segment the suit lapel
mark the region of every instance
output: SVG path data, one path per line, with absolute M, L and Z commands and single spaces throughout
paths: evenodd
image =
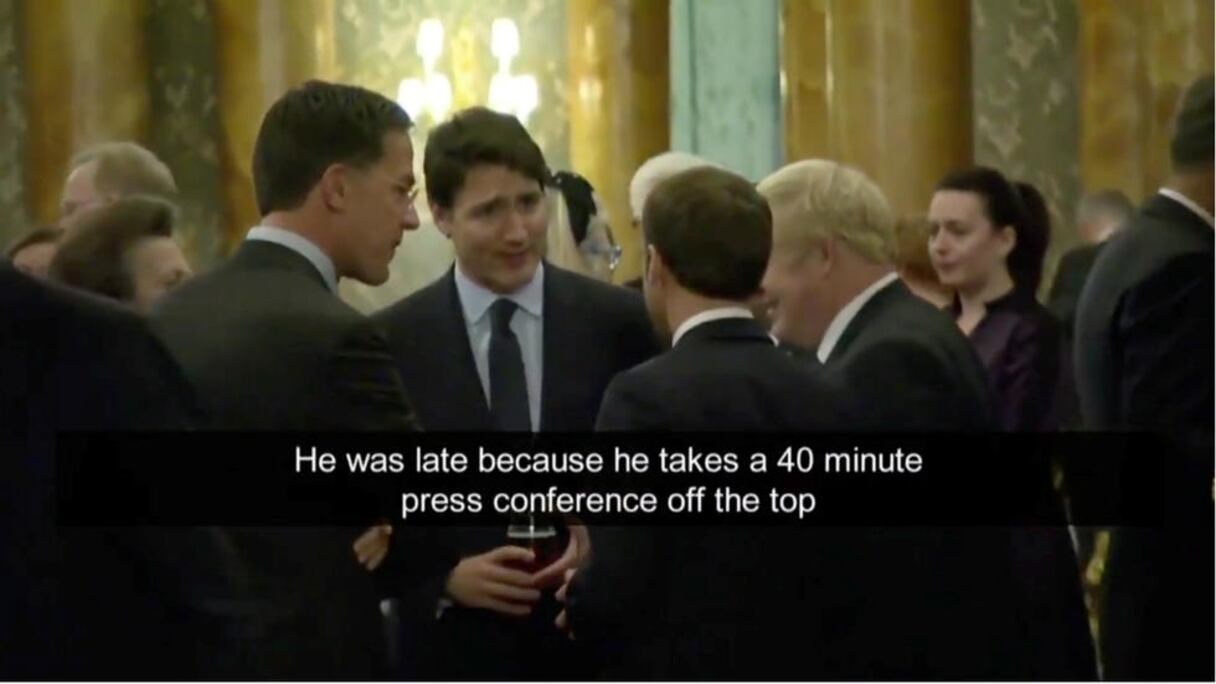
M 454 270 L 450 269 L 439 286 L 437 302 L 437 320 L 447 329 L 437 330 L 433 338 L 437 363 L 435 370 L 441 385 L 428 390 L 445 394 L 451 403 L 450 411 L 445 411 L 445 415 L 460 416 L 467 421 L 470 430 L 490 430 L 492 423 L 489 407 L 476 368 L 473 352 L 455 283 Z

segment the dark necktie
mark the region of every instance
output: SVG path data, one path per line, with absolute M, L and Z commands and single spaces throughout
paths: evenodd
M 510 328 L 510 322 L 518 307 L 513 301 L 502 297 L 491 306 L 492 329 L 489 350 L 490 408 L 495 430 L 528 432 L 532 430 L 525 372 L 520 348 L 517 338 Z

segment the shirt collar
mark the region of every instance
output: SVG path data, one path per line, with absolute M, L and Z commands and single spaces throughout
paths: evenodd
M 706 310 L 689 317 L 677 327 L 672 339 L 672 347 L 676 346 L 681 338 L 691 330 L 699 325 L 713 321 L 725 319 L 738 318 L 752 319 L 755 315 L 745 307 L 719 307 Z
M 1216 228 L 1216 221 L 1211 213 L 1208 212 L 1188 197 L 1170 188 L 1160 188 L 1158 193 L 1175 201 L 1187 208 L 1204 220 L 1211 227 Z
M 1035 301 L 1034 295 L 1014 286 L 1006 293 L 984 302 L 984 307 L 987 314 L 1006 308 L 1015 308 L 1024 307 L 1027 303 Z M 956 291 L 950 304 L 946 308 L 956 320 L 962 313 L 961 297 Z
M 455 283 L 466 322 L 471 324 L 478 323 L 497 299 L 506 298 L 514 302 L 524 311 L 537 318 L 542 317 L 544 297 L 544 262 L 539 263 L 531 280 L 516 291 L 508 295 L 501 295 L 484 287 L 465 274 L 458 260 L 455 266 Z
M 895 272 L 891 272 L 875 281 L 856 296 L 838 312 L 829 325 L 818 347 L 816 355 L 821 362 L 825 363 L 848 325 L 867 302 L 882 289 L 896 280 L 898 276 Z
M 299 254 L 309 261 L 319 272 L 328 288 L 333 292 L 337 292 L 338 280 L 335 267 L 331 258 L 327 255 L 313 242 L 295 232 L 272 226 L 256 226 L 249 231 L 246 240 L 257 240 L 269 242 L 283 246 Z

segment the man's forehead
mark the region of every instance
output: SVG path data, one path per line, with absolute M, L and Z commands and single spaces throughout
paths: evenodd
M 500 198 L 509 198 L 541 193 L 541 187 L 538 181 L 510 168 L 497 165 L 493 166 L 478 166 L 468 171 L 459 193 L 460 199 L 467 203 L 474 203 L 478 204 Z
M 93 177 L 94 177 L 98 166 L 97 160 L 91 160 L 72 169 L 70 169 L 65 183 L 65 194 L 70 190 L 86 190 L 91 189 Z

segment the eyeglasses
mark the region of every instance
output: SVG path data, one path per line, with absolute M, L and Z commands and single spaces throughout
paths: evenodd
M 615 245 L 592 244 L 585 247 L 585 250 L 588 255 L 595 258 L 601 258 L 607 260 L 609 271 L 615 271 L 619 264 L 623 253 L 622 247 Z

